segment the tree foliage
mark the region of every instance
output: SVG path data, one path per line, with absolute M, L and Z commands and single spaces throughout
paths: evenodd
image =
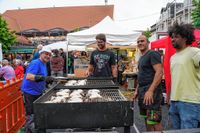
M 152 34 L 149 30 L 148 28 L 147 30 L 143 32 L 143 36 L 144 34 L 147 38 L 151 37 Z
M 0 42 L 2 45 L 3 52 L 5 50 L 11 49 L 10 48 L 16 41 L 16 37 L 14 33 L 14 32 L 9 30 L 7 22 L 1 17 L 3 16 L 0 16 Z
M 200 29 L 200 0 L 193 0 L 192 2 L 194 6 L 194 8 L 192 10 L 192 22 L 195 27 L 199 29 Z

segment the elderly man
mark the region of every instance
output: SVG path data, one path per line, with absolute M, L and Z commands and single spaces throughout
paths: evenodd
M 5 81 L 6 80 L 13 80 L 11 79 L 15 78 L 15 73 L 14 69 L 10 66 L 8 60 L 4 59 L 2 62 L 2 67 L 0 69 L 0 77 L 3 77 Z
M 24 96 L 26 113 L 26 117 L 25 132 L 26 133 L 29 131 L 27 130 L 33 131 L 34 126 L 33 119 L 33 102 L 42 95 L 43 92 L 46 88 L 46 82 L 51 81 L 52 79 L 52 78 L 47 76 L 47 72 L 46 63 L 49 62 L 51 55 L 51 50 L 47 48 L 43 47 L 43 49 L 39 52 L 40 56 L 39 59 L 33 60 L 28 66 L 26 70 L 26 71 L 22 85 L 22 91 Z

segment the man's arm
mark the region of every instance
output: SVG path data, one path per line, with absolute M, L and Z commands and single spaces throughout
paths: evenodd
M 163 73 L 163 69 L 162 64 L 155 64 L 157 65 L 153 65 L 153 67 L 155 71 L 155 73 L 153 81 L 149 89 L 147 90 L 149 91 L 153 91 L 153 93 L 156 88 L 160 83 L 162 79 Z
M 113 65 L 111 66 L 112 72 L 112 74 L 113 78 L 117 78 L 117 65 Z
M 194 63 L 194 66 L 198 68 L 200 67 L 200 51 L 196 52 L 193 56 L 192 59 Z
M 26 79 L 31 81 L 35 81 L 35 75 L 30 73 L 27 73 L 26 78 Z
M 143 103 L 146 103 L 144 104 L 149 105 L 153 103 L 154 102 L 153 99 L 153 95 L 155 90 L 160 83 L 162 79 L 163 71 L 162 63 L 161 65 L 160 63 L 158 64 L 153 65 L 153 67 L 155 71 L 155 73 L 153 81 L 149 88 L 145 94 Z
M 89 64 L 88 67 L 87 71 L 86 72 L 86 76 L 89 76 L 93 73 L 94 69 L 93 65 Z
M 29 73 L 27 73 L 26 78 L 28 80 L 38 82 L 44 81 L 48 83 L 50 83 L 54 81 L 54 78 L 50 76 L 48 76 L 36 75 Z
M 27 73 L 26 78 L 28 80 L 38 82 L 42 81 L 46 81 L 47 75 L 46 77 L 41 75 L 36 75 L 29 73 Z

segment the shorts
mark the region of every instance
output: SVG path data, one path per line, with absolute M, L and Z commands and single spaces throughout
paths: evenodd
M 150 105 L 146 105 L 143 103 L 144 97 L 144 96 L 150 85 L 145 85 L 147 86 L 145 86 L 140 87 L 139 85 L 138 92 L 138 102 L 140 110 L 140 115 L 144 117 L 145 119 L 146 117 L 147 123 L 148 124 L 157 124 L 161 122 L 162 116 L 161 108 L 162 98 L 163 97 L 162 94 L 162 89 L 160 84 L 156 89 L 154 93 L 153 100 L 154 98 L 154 103 Z
M 162 115 L 161 108 L 158 110 L 149 110 L 140 108 L 140 115 L 146 119 L 147 124 L 151 125 L 158 124 L 160 123 L 162 119 Z

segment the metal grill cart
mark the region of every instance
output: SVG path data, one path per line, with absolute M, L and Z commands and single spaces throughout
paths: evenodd
M 124 127 L 124 132 L 128 133 L 130 132 L 130 128 L 133 124 L 133 104 L 124 97 L 117 86 L 111 80 L 107 79 L 88 79 L 86 85 L 80 86 L 64 86 L 64 81 L 60 82 L 51 89 L 46 93 L 34 102 L 35 126 L 38 132 L 45 132 L 51 129 L 79 129 L 83 130 L 100 129 L 104 128 L 105 129 L 115 127 Z M 67 103 L 46 103 L 45 101 L 49 100 L 53 96 L 61 89 L 68 89 L 71 91 L 78 89 L 82 89 L 84 94 L 90 89 L 98 89 L 102 98 L 94 101 L 88 101 L 71 103 L 65 102 Z M 68 80 L 65 81 L 68 82 Z

